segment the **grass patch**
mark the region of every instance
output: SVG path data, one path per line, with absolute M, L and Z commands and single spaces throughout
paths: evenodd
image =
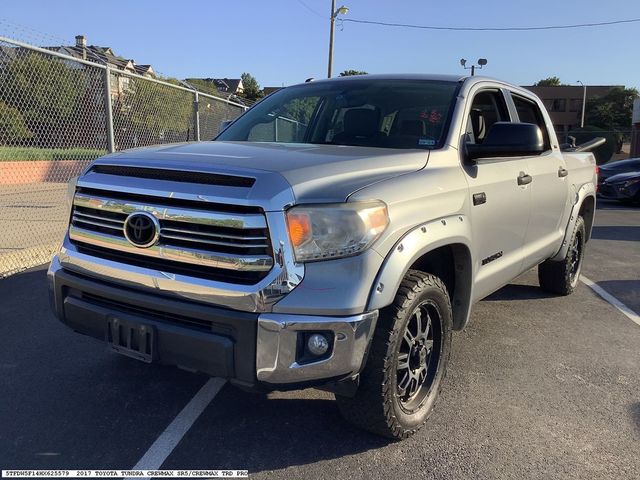
M 45 148 L 25 147 L 0 147 L 0 162 L 5 161 L 33 161 L 44 160 L 48 161 L 63 160 L 92 160 L 108 153 L 106 150 L 93 149 L 73 148 L 64 149 L 60 148 L 49 149 Z

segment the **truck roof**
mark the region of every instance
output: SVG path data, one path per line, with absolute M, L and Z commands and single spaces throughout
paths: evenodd
M 313 82 L 305 82 L 290 86 L 304 85 L 309 83 L 344 82 L 367 80 L 415 80 L 438 81 L 458 82 L 469 81 L 473 83 L 484 81 L 498 82 L 504 84 L 523 90 L 522 88 L 504 81 L 492 77 L 477 75 L 473 76 L 467 75 L 426 74 L 422 73 L 406 73 L 402 74 L 373 74 L 357 75 L 324 79 L 313 80 Z
M 459 82 L 464 80 L 469 76 L 465 75 L 454 75 L 432 74 L 416 74 L 407 73 L 403 74 L 375 74 L 357 75 L 341 77 L 337 77 L 329 79 L 322 79 L 314 80 L 313 83 L 330 82 L 345 82 L 365 79 L 374 80 L 425 80 L 442 81 Z

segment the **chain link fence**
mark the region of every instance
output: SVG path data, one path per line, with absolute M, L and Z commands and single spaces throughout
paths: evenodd
M 215 136 L 222 121 L 234 119 L 246 109 L 245 105 L 202 93 L 177 80 L 160 80 L 152 76 L 143 76 L 119 69 L 90 56 L 85 59 L 67 55 L 55 49 L 39 47 L 0 35 L 0 277 L 49 261 L 64 235 L 68 219 L 66 184 L 94 159 L 106 153 L 136 147 L 175 142 L 209 140 Z

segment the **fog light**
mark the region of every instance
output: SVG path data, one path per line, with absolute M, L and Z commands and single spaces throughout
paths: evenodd
M 308 351 L 315 356 L 319 356 L 324 355 L 328 351 L 329 347 L 329 343 L 327 339 L 324 335 L 320 334 L 313 334 L 308 338 L 307 345 Z

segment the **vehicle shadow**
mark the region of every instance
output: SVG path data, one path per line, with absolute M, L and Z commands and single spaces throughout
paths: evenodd
M 383 447 L 395 442 L 359 430 L 343 420 L 340 416 L 336 402 L 327 393 L 326 398 L 307 398 L 311 391 L 317 397 L 319 392 L 308 390 L 289 395 L 285 394 L 266 395 L 244 392 L 227 385 L 207 409 L 163 465 L 163 469 L 246 469 L 252 473 L 283 469 L 293 466 L 312 464 L 324 460 L 337 459 Z
M 556 295 L 546 292 L 536 285 L 514 284 L 509 284 L 483 299 L 483 301 L 495 301 L 518 300 L 530 300 L 550 298 Z
M 609 240 L 632 241 L 640 241 L 640 226 L 593 226 L 591 239 Z
M 631 204 L 629 203 L 625 203 L 613 200 L 606 200 L 598 197 L 596 204 L 596 209 L 601 210 L 638 210 L 638 205 Z

